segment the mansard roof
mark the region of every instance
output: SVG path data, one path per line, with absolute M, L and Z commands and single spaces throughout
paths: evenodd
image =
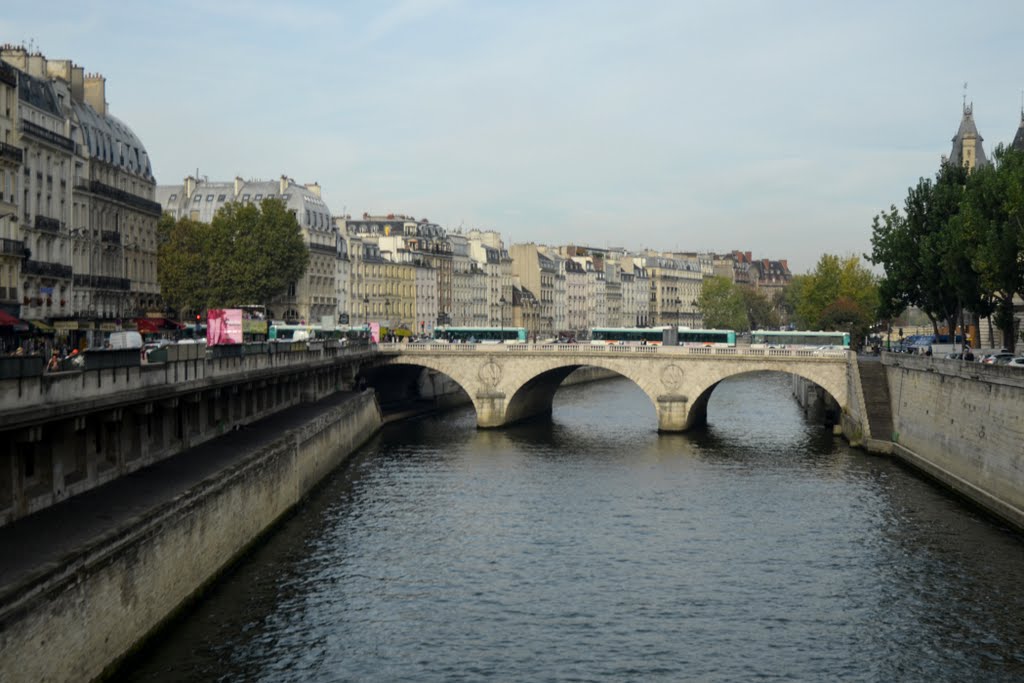
M 37 78 L 19 70 L 18 74 L 19 80 L 18 91 L 19 99 L 31 105 L 56 117 L 63 118 L 63 114 L 51 85 L 48 81 Z
M 101 115 L 89 103 L 73 102 L 72 106 L 81 128 L 83 138 L 90 157 L 118 167 L 123 171 L 153 181 L 152 167 L 147 152 L 141 141 L 129 127 L 113 115 Z

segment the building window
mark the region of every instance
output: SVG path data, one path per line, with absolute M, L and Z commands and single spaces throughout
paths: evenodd
M 248 202 L 250 198 L 250 195 L 248 194 L 244 194 L 242 198 L 243 203 L 244 202 Z
M 169 201 L 175 201 L 177 198 L 177 194 L 173 194 L 169 196 Z
M 221 194 L 217 197 L 217 201 L 220 202 L 224 202 L 226 198 L 226 194 Z
M 208 202 L 212 202 L 214 198 L 214 194 L 210 194 L 206 196 L 206 201 Z
M 256 194 L 254 198 L 254 201 L 260 201 L 263 197 L 263 195 L 261 194 Z

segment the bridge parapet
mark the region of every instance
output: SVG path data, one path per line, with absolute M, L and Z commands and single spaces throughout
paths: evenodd
M 614 355 L 621 354 L 681 358 L 689 357 L 705 359 L 710 357 L 723 358 L 767 358 L 812 360 L 828 362 L 846 362 L 852 352 L 840 349 L 774 348 L 742 346 L 730 347 L 638 345 L 554 344 L 515 343 L 507 344 L 468 344 L 440 342 L 436 343 L 384 343 L 377 346 L 382 353 L 510 354 L 586 355 Z
M 322 348 L 316 350 L 264 353 L 215 358 L 204 356 L 193 359 L 131 366 L 60 372 L 34 376 L 0 380 L 0 429 L 9 429 L 37 421 L 47 415 L 64 414 L 92 410 L 101 405 L 114 405 L 174 395 L 241 381 L 257 380 L 280 374 L 332 365 L 338 362 L 370 355 L 374 350 L 363 348 L 346 349 Z

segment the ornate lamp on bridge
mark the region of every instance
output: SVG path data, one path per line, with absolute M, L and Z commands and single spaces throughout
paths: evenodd
M 363 300 L 364 308 L 364 318 L 367 325 L 369 324 L 369 300 L 368 296 L 364 296 Z
M 500 310 L 500 322 L 501 336 L 502 342 L 504 339 L 503 329 L 504 327 L 504 307 L 506 303 L 506 300 L 503 295 L 499 298 Z

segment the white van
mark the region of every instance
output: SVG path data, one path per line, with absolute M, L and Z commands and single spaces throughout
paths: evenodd
M 110 333 L 109 341 L 111 349 L 141 349 L 143 345 L 141 334 L 136 331 L 119 331 Z

